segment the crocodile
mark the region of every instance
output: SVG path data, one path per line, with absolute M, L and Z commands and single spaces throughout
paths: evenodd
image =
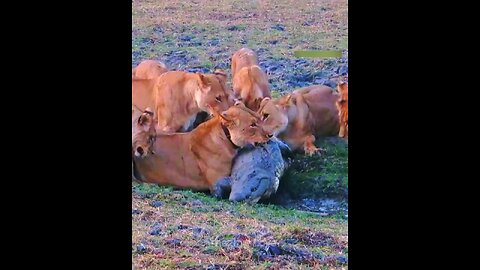
M 282 176 L 288 165 L 282 156 L 290 157 L 291 151 L 288 145 L 275 138 L 256 147 L 246 147 L 240 150 L 233 162 L 232 171 L 230 176 L 223 177 L 216 182 L 214 191 L 214 195 L 218 198 L 226 198 L 229 192 L 229 200 L 237 202 L 242 201 L 253 204 L 258 202 L 261 199 L 267 199 L 277 191 L 280 181 L 280 177 Z

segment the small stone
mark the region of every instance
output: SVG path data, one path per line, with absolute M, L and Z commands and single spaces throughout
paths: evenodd
M 346 264 L 348 263 L 348 259 L 346 257 L 342 256 L 338 256 L 337 258 L 337 262 L 341 264 Z
M 155 227 L 148 233 L 151 235 L 157 235 L 161 234 L 161 228 L 157 227 Z
M 267 252 L 274 256 L 277 256 L 282 254 L 282 249 L 276 245 L 269 245 L 267 248 Z
M 280 24 L 277 24 L 273 26 L 270 28 L 280 31 L 285 31 L 285 26 L 284 26 Z
M 294 244 L 298 242 L 298 240 L 293 238 L 288 238 L 290 239 L 285 239 L 285 242 L 289 244 Z
M 241 234 L 237 234 L 234 239 L 240 242 L 242 242 L 246 241 L 250 239 L 247 235 Z
M 192 38 L 189 36 L 183 36 L 179 38 L 181 41 L 190 41 Z
M 142 244 L 140 244 L 136 246 L 136 252 L 140 254 L 144 254 L 146 251 L 146 247 Z
M 169 240 L 166 240 L 166 244 L 170 246 L 179 246 L 181 244 L 181 240 L 177 239 L 173 239 Z
M 206 230 L 200 227 L 194 227 L 196 228 L 192 228 L 192 231 L 194 235 L 196 235 L 206 233 Z
M 181 224 L 177 226 L 177 229 L 181 230 L 188 229 L 188 226 Z
M 153 207 L 157 208 L 161 206 L 162 206 L 162 202 L 155 200 L 153 201 L 152 201 L 150 205 Z
M 191 202 L 191 205 L 196 206 L 203 205 L 203 203 L 199 200 L 195 200 Z
M 210 46 L 217 46 L 221 43 L 220 42 L 218 39 L 214 39 L 208 42 L 209 47 Z

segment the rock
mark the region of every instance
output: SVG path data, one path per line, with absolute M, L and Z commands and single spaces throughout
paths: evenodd
M 147 250 L 145 246 L 142 243 L 136 246 L 136 251 L 138 254 L 142 254 L 146 253 Z
M 157 33 L 163 33 L 164 32 L 162 28 L 159 26 L 155 26 L 154 28 L 153 26 L 153 31 Z
M 299 241 L 297 239 L 291 238 L 287 238 L 289 239 L 285 239 L 285 243 L 290 244 L 295 244 Z
M 210 40 L 207 44 L 210 46 L 218 46 L 220 43 L 219 39 L 212 39 L 214 40 Z
M 347 258 L 343 256 L 338 256 L 337 258 L 337 262 L 340 264 L 347 264 L 348 262 L 348 258 Z
M 187 35 L 188 36 L 181 36 L 179 39 L 179 40 L 184 41 L 189 41 L 193 38 L 191 37 Z
M 137 209 L 132 209 L 132 215 L 138 215 L 142 213 L 142 211 Z
M 243 234 L 236 234 L 234 238 L 236 241 L 243 242 L 248 241 L 250 239 L 247 235 Z
M 162 206 L 162 202 L 155 200 L 153 201 L 152 201 L 150 205 L 153 207 L 157 208 L 161 206 Z
M 166 245 L 171 246 L 177 246 L 181 245 L 181 240 L 177 239 L 169 239 L 171 240 L 167 240 L 165 241 Z
M 202 46 L 202 42 L 198 41 L 192 41 L 194 42 L 190 42 L 189 45 L 189 46 L 194 47 L 198 46 Z
M 195 200 L 191 202 L 191 205 L 194 206 L 200 206 L 204 204 L 199 200 Z
M 153 229 L 148 233 L 151 235 L 157 235 L 161 234 L 161 229 L 159 228 L 155 228 Z
M 181 224 L 177 226 L 177 229 L 182 230 L 190 228 L 189 227 L 185 225 Z
M 237 230 L 244 230 L 246 226 L 242 224 L 238 225 L 236 227 Z
M 280 31 L 285 31 L 285 26 L 284 26 L 280 24 L 277 24 L 273 26 L 270 28 Z
M 192 232 L 195 236 L 196 235 L 206 234 L 207 232 L 206 230 L 200 227 L 194 227 L 196 228 L 192 228 Z
M 203 67 L 191 67 L 193 68 L 189 68 L 185 69 L 185 71 L 195 73 L 208 73 L 211 71 L 207 68 Z
M 304 65 L 308 64 L 307 60 L 305 59 L 296 59 L 295 62 L 296 65 Z
M 157 235 L 161 234 L 161 226 L 159 224 L 155 224 L 152 229 L 149 233 L 151 235 Z
M 181 50 L 173 52 L 173 55 L 178 56 L 185 56 L 186 55 L 186 51 L 182 51 Z
M 271 255 L 275 256 L 282 255 L 282 250 L 279 246 L 275 245 L 269 245 L 267 248 L 267 253 L 269 253 Z

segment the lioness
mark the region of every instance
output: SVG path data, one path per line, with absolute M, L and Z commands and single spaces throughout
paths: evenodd
M 348 139 L 348 84 L 342 81 L 337 85 L 337 89 L 340 94 L 340 96 L 336 103 L 337 108 L 339 112 L 339 119 L 340 123 L 339 136 L 340 137 Z
M 153 145 L 153 141 L 155 140 L 156 134 L 153 122 L 151 123 L 146 123 L 153 119 L 153 112 L 149 107 L 143 112 L 139 110 L 132 104 L 132 145 L 134 144 L 138 146 L 138 151 L 134 152 L 132 150 L 132 154 L 135 154 L 140 157 L 149 154 L 154 154 L 154 153 L 150 146 Z M 132 180 L 139 182 L 141 181 L 135 176 L 134 164 L 132 159 Z M 143 128 L 142 136 L 137 135 L 139 134 L 138 129 Z M 144 117 L 148 115 L 151 117 Z
M 156 136 L 155 123 L 153 120 L 153 110 L 150 108 L 146 108 L 143 112 L 138 110 L 137 108 L 132 105 L 132 143 L 141 146 L 145 153 L 143 151 L 139 151 L 137 154 L 141 156 L 148 153 L 153 153 L 149 146 L 150 146 Z M 139 128 L 143 128 L 142 135 L 145 137 L 139 138 Z M 145 117 L 148 115 L 150 117 Z
M 317 85 L 298 89 L 288 95 L 276 99 L 264 98 L 258 111 L 265 123 L 264 128 L 268 133 L 272 133 L 279 138 L 285 141 L 292 150 L 296 150 L 303 149 L 306 154 L 312 155 L 320 150 L 314 144 L 315 140 L 315 136 L 333 136 L 338 134 L 339 130 L 338 110 L 335 106 L 338 96 L 331 87 Z
M 148 80 L 132 79 L 132 103 L 141 109 L 148 107 L 153 108 L 157 122 L 157 131 L 167 133 L 179 131 L 185 131 L 190 129 L 198 113 L 204 111 L 213 114 L 211 108 L 218 113 L 226 110 L 234 103 L 233 98 L 233 93 L 226 87 L 224 75 L 220 74 L 211 74 L 191 73 L 180 71 L 171 71 L 165 73 L 153 80 Z
M 255 52 L 250 49 L 246 48 L 242 48 L 234 53 L 232 57 L 231 64 L 231 72 L 232 78 L 234 78 L 236 73 L 241 69 L 245 67 L 253 66 L 254 65 L 258 65 L 258 61 Z
M 233 55 L 232 60 L 232 68 L 231 66 L 233 82 L 233 91 L 235 95 L 243 101 L 248 108 L 257 111 L 261 101 L 264 97 L 271 97 L 267 76 L 258 65 L 255 53 L 251 50 L 246 48 L 242 48 Z
M 145 119 L 136 121 L 132 138 L 133 173 L 135 178 L 141 181 L 197 190 L 209 190 L 214 193 L 214 184 L 222 177 L 230 175 L 233 160 L 238 148 L 251 144 L 267 142 L 270 137 L 262 128 L 262 122 L 257 114 L 248 110 L 242 103 L 238 103 L 219 115 L 215 112 L 213 118 L 199 125 L 196 129 L 187 133 L 157 134 L 155 140 L 150 140 L 149 132 L 154 124 L 153 117 L 146 112 L 140 116 Z M 145 142 L 149 142 L 149 146 L 145 147 Z
M 144 79 L 153 79 L 168 71 L 168 70 L 167 66 L 163 63 L 159 61 L 151 60 L 144 60 L 137 65 L 137 67 L 133 68 L 132 69 L 132 80 L 133 78 Z

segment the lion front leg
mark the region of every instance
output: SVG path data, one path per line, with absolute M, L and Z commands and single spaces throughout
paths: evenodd
M 317 148 L 314 143 L 315 141 L 315 136 L 313 135 L 308 135 L 304 140 L 304 150 L 305 154 L 309 156 L 313 156 L 315 154 L 320 154 L 320 151 L 325 151 L 325 150 L 321 148 Z

